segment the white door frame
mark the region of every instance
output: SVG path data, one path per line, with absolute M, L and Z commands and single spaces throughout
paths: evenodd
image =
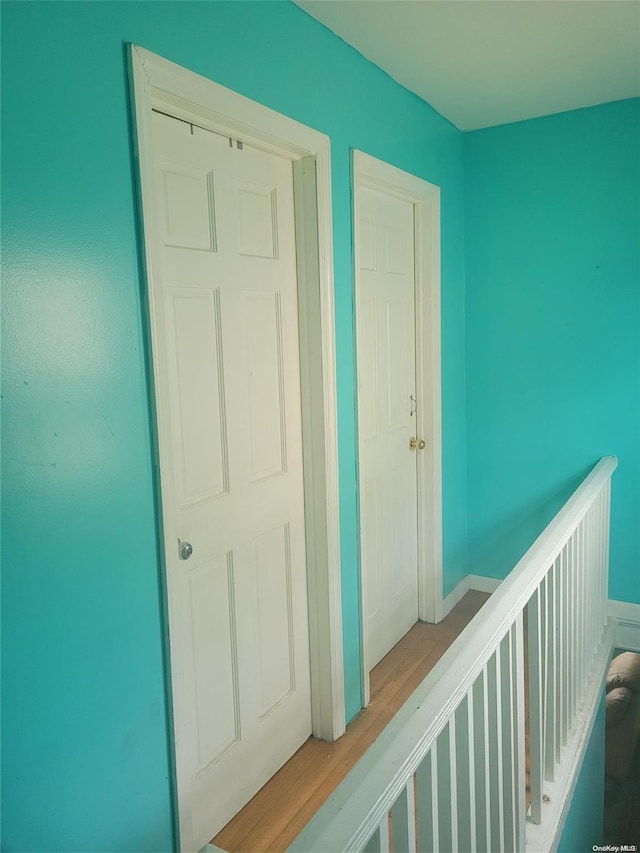
M 361 282 L 357 255 L 359 214 L 358 197 L 360 188 L 371 188 L 412 203 L 414 210 L 416 357 L 416 382 L 421 435 L 428 444 L 418 455 L 418 611 L 420 620 L 433 623 L 443 619 L 442 542 L 442 452 L 441 429 L 441 338 L 440 307 L 440 188 L 358 150 L 354 150 L 352 160 L 354 257 L 356 334 L 358 325 L 357 307 Z M 361 640 L 363 684 L 363 705 L 368 705 L 370 698 L 370 682 L 367 662 L 366 607 L 366 590 L 361 567 Z M 362 532 L 362 483 L 358 464 L 359 531 Z M 358 426 L 358 456 L 362 454 L 360 431 Z
M 330 170 L 330 143 L 328 137 L 135 45 L 130 45 L 129 56 L 140 199 L 145 252 L 147 296 L 143 305 L 151 335 L 154 400 L 161 390 L 160 374 L 163 355 L 159 352 L 157 326 L 160 319 L 154 316 L 153 299 L 161 266 L 156 210 L 151 125 L 153 108 L 291 160 L 293 165 L 297 255 L 304 480 L 313 735 L 333 741 L 345 732 L 345 718 L 340 578 L 335 348 Z M 176 515 L 170 497 L 170 447 L 163 441 L 162 406 L 156 409 L 163 540 L 163 581 L 166 608 L 166 556 L 178 540 Z M 174 750 L 180 750 L 179 721 L 174 720 Z M 178 778 L 178 812 L 189 806 L 180 801 L 180 782 Z

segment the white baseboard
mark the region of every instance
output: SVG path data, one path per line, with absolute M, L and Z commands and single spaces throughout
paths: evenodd
M 489 577 L 470 574 L 468 575 L 469 585 L 469 589 L 491 594 L 497 590 L 501 583 L 501 580 Z
M 617 623 L 615 642 L 616 647 L 627 650 L 636 652 L 640 652 L 640 604 L 610 600 L 608 601 L 608 612 L 609 616 L 615 619 Z
M 469 576 L 467 575 L 460 581 L 441 603 L 440 612 L 437 616 L 436 622 L 439 622 L 446 617 L 459 602 L 469 590 Z
M 446 597 L 443 601 L 436 621 L 439 622 L 446 617 L 459 602 L 469 590 L 473 590 L 491 594 L 499 587 L 501 581 L 497 579 L 470 574 L 463 578 Z

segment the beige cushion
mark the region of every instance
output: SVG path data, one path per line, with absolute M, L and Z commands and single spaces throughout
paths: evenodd
M 640 731 L 640 697 L 637 693 L 633 695 L 627 706 L 626 712 L 619 723 L 613 727 L 607 728 L 605 738 L 605 771 L 608 776 L 624 780 L 628 777 L 631 770 Z
M 624 687 L 617 687 L 606 693 L 606 725 L 607 729 L 618 724 L 622 719 L 633 694 L 630 690 Z
M 605 770 L 607 775 L 620 779 L 626 779 L 630 772 L 640 733 L 640 653 L 626 652 L 613 659 L 606 680 L 606 747 Z
M 613 659 L 609 669 L 606 681 L 606 688 L 607 692 L 618 687 L 625 687 L 636 693 L 640 693 L 640 654 L 632 652 L 625 652 Z

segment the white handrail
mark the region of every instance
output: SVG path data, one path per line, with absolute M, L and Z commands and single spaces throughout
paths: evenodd
M 517 743 L 524 744 L 524 669 L 518 655 L 522 647 L 523 610 L 542 584 L 547 596 L 547 576 L 560 556 L 565 559 L 567 543 L 571 540 L 572 554 L 578 555 L 577 531 L 597 499 L 600 517 L 607 520 L 602 532 L 608 535 L 608 504 L 601 498 L 617 465 L 617 457 L 605 457 L 595 467 L 425 679 L 290 847 L 290 851 L 332 853 L 380 848 L 367 846 L 398 799 L 412 782 L 412 778 L 463 701 L 467 701 L 467 714 L 471 715 L 473 701 L 467 698 L 480 678 L 486 702 L 488 683 L 487 668 L 494 667 L 498 680 L 497 694 L 510 715 L 511 739 L 506 741 L 505 768 L 515 776 L 521 774 L 522 801 L 524 797 L 524 760 Z M 518 849 L 524 845 L 524 814 L 517 813 L 523 804 L 516 798 L 508 806 L 515 804 L 513 836 Z M 506 692 L 500 693 L 500 677 L 504 660 L 511 661 L 503 674 Z M 559 591 L 558 598 L 550 599 L 558 619 L 562 599 Z M 594 594 L 603 592 L 601 580 L 593 582 Z M 607 554 L 600 545 L 600 572 Z M 598 598 L 594 606 L 600 614 L 605 611 Z M 502 767 L 500 763 L 498 775 L 502 797 Z M 491 760 L 485 743 L 485 762 Z M 602 625 L 596 641 L 602 638 Z M 494 730 L 499 730 L 500 723 L 494 723 Z

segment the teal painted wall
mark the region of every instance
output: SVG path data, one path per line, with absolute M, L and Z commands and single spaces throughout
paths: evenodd
M 603 696 L 586 751 L 561 838 L 557 849 L 559 853 L 585 853 L 592 850 L 593 845 L 602 845 L 604 812 L 605 716 L 605 702 Z
M 280 2 L 47 2 L 2 4 L 2 163 L 4 372 L 2 769 L 3 850 L 166 850 L 171 848 L 170 777 L 148 387 L 144 358 L 134 184 L 128 118 L 125 42 L 135 42 L 330 135 L 332 144 L 344 640 L 348 716 L 360 708 L 352 259 L 350 212 L 350 147 L 363 150 L 442 186 L 442 277 L 445 592 L 466 573 L 466 505 L 463 211 L 463 138 L 454 127 L 293 5 Z
M 610 598 L 640 602 L 640 170 L 640 100 L 635 99 L 465 134 L 466 206 L 467 421 L 469 558 L 472 573 L 504 578 L 585 472 L 603 455 L 616 454 L 621 462 L 613 480 Z

